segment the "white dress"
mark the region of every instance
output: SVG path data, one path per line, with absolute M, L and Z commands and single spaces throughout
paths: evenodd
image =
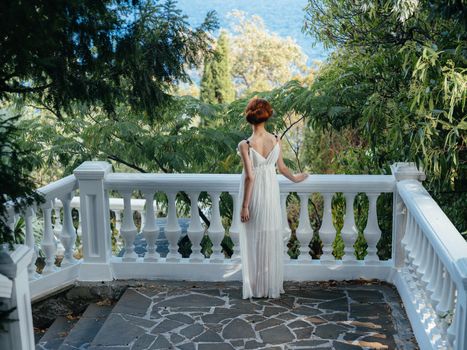
M 249 209 L 250 221 L 240 223 L 239 237 L 243 284 L 242 295 L 243 299 L 258 297 L 279 298 L 281 293 L 284 293 L 283 284 L 283 253 L 284 249 L 279 185 L 276 174 L 276 164 L 279 154 L 280 148 L 277 141 L 273 148 L 266 158 L 265 158 L 250 146 L 249 155 L 252 164 L 254 175 L 254 180 Z M 243 200 L 245 170 L 243 170 L 240 183 L 239 192 L 240 206 Z

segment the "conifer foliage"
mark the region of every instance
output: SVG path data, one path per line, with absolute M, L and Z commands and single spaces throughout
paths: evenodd
M 204 102 L 215 104 L 216 103 L 228 103 L 233 101 L 235 93 L 232 81 L 229 51 L 229 43 L 227 33 L 223 31 L 220 35 L 217 44 L 217 46 L 212 57 L 206 57 L 201 85 L 200 99 Z

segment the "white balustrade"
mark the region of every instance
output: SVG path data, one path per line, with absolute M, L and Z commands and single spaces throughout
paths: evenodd
M 300 253 L 298 257 L 298 262 L 309 262 L 312 258 L 309 253 L 309 244 L 312 238 L 313 232 L 310 222 L 309 214 L 308 209 L 308 201 L 310 194 L 308 193 L 297 193 L 300 198 L 300 204 L 299 225 L 297 229 L 296 234 L 298 240 L 300 244 Z
M 203 262 L 204 256 L 201 252 L 201 246 L 200 244 L 204 234 L 204 230 L 201 224 L 200 219 L 198 205 L 198 201 L 200 192 L 189 192 L 188 194 L 190 198 L 191 203 L 191 207 L 190 212 L 191 216 L 189 226 L 187 232 L 189 238 L 192 245 L 192 253 L 190 256 L 190 262 L 194 262 L 196 263 Z
M 159 253 L 156 252 L 156 242 L 159 232 L 159 230 L 155 223 L 154 196 L 155 192 L 147 190 L 143 193 L 146 199 L 146 211 L 145 215 L 146 219 L 142 224 L 143 230 L 143 234 L 147 243 L 147 252 L 144 257 L 144 261 L 156 261 L 160 258 Z
M 121 191 L 124 201 L 124 210 L 121 230 L 120 231 L 124 241 L 125 251 L 123 257 L 123 261 L 136 261 L 137 255 L 134 250 L 134 243 L 137 233 L 137 229 L 134 223 L 133 216 L 133 212 L 131 206 L 131 202 L 132 190 Z
M 405 208 L 406 218 L 405 233 L 400 243 L 405 252 L 405 259 L 399 274 L 395 276 L 394 282 L 400 293 L 420 347 L 424 349 L 447 349 L 464 350 L 467 346 L 466 340 L 467 326 L 467 300 L 466 296 L 467 282 L 467 244 L 446 216 L 419 182 L 420 174 L 414 169 L 412 179 L 410 175 L 410 167 L 406 166 L 404 170 L 404 175 L 397 184 L 397 191 Z
M 378 262 L 379 258 L 377 254 L 377 244 L 381 237 L 381 231 L 378 224 L 377 211 L 377 200 L 379 196 L 379 193 L 372 193 L 367 195 L 369 202 L 369 210 L 368 215 L 367 224 L 364 230 L 364 236 L 367 243 L 368 244 L 367 253 L 364 260 L 369 263 L 374 262 Z
M 180 261 L 181 257 L 178 251 L 178 242 L 180 238 L 181 234 L 181 229 L 178 220 L 176 212 L 176 192 L 167 192 L 168 201 L 167 220 L 167 224 L 165 228 L 165 235 L 169 243 L 169 251 L 166 257 L 166 262 L 176 262 Z
M 59 236 L 62 229 L 61 214 L 61 212 L 60 207 L 59 207 L 55 205 L 53 207 L 54 217 L 53 228 L 54 232 L 57 237 Z
M 343 263 L 352 263 L 356 261 L 356 257 L 354 254 L 354 248 L 353 246 L 357 238 L 357 234 L 355 222 L 353 204 L 356 193 L 344 193 L 345 200 L 346 204 L 346 211 L 344 219 L 344 225 L 341 231 L 341 235 L 345 245 L 344 250 Z
M 335 259 L 332 253 L 333 251 L 333 243 L 335 239 L 336 234 L 336 230 L 333 224 L 332 213 L 332 201 L 333 193 L 323 193 L 323 217 L 319 233 L 320 238 L 323 244 L 323 253 L 320 259 L 323 263 L 329 263 L 334 261 Z
M 110 206 L 111 211 L 112 209 L 115 215 L 115 228 L 120 235 L 121 227 L 122 218 L 122 214 L 121 210 L 114 209 L 111 207 Z
M 74 247 L 76 239 L 76 231 L 73 225 L 72 213 L 70 204 L 73 197 L 73 192 L 70 192 L 61 197 L 60 200 L 63 206 L 63 223 L 60 235 L 60 240 L 64 248 L 64 257 L 61 266 L 64 266 L 77 263 L 73 255 L 74 253 Z
M 57 248 L 52 226 L 52 201 L 48 200 L 41 206 L 43 214 L 44 226 L 44 231 L 43 238 L 41 242 L 41 248 L 44 253 L 45 257 L 45 266 L 42 272 L 44 274 L 49 274 L 54 272 L 58 269 L 55 265 L 55 254 Z
M 28 266 L 28 270 L 29 280 L 36 280 L 40 277 L 36 270 L 37 270 L 36 265 L 36 261 L 38 254 L 38 250 L 35 241 L 33 227 L 33 221 L 35 218 L 36 213 L 33 207 L 28 207 L 24 213 L 25 227 L 25 245 L 32 250 L 32 257 L 31 261 Z
M 77 235 L 77 236 L 81 237 L 82 233 L 82 218 L 81 211 L 78 207 L 77 211 L 78 213 L 78 226 L 76 231 Z M 77 197 L 78 199 L 80 198 L 78 197 Z
M 291 230 L 289 226 L 288 220 L 287 207 L 287 198 L 289 194 L 287 193 L 281 193 L 280 195 L 281 207 L 282 214 L 283 234 L 283 253 L 284 261 L 290 260 L 290 256 L 288 254 L 288 247 L 287 245 L 291 237 Z
M 103 162 L 85 162 L 71 175 L 39 190 L 47 200 L 39 206 L 44 222 L 40 246 L 45 257 L 45 266 L 41 274 L 36 274 L 33 262 L 28 267 L 32 298 L 38 298 L 75 281 L 105 281 L 129 278 L 165 278 L 195 280 L 241 280 L 239 232 L 240 226 L 238 184 L 239 174 L 112 174 L 110 164 Z M 284 244 L 284 280 L 313 280 L 375 278 L 394 283 L 399 292 L 421 348 L 462 350 L 466 349 L 467 319 L 467 244 L 418 180 L 424 175 L 403 164 L 397 164 L 393 169 L 393 175 L 312 175 L 301 183 L 293 183 L 282 176 L 278 176 L 281 192 L 280 200 L 284 239 L 289 238 L 292 230 L 288 227 L 286 201 L 289 193 L 297 193 L 300 198 L 300 217 L 296 234 L 300 245 L 300 253 L 297 260 L 290 260 Z M 391 260 L 379 260 L 376 248 L 381 235 L 377 214 L 377 198 L 382 193 L 394 193 L 393 236 L 393 251 Z M 353 245 L 357 237 L 353 205 L 356 193 L 366 193 L 369 202 L 368 219 L 363 234 L 368 245 L 366 259 L 357 262 Z M 319 259 L 312 261 L 309 246 L 313 234 L 308 213 L 308 201 L 312 193 L 321 193 L 323 198 L 323 216 L 319 234 L 323 247 L 323 253 Z M 192 245 L 192 252 L 188 259 L 182 259 L 178 244 L 182 233 L 178 220 L 176 195 L 180 192 L 188 193 L 191 204 L 191 215 L 187 233 Z M 346 210 L 341 234 L 344 242 L 343 262 L 337 261 L 332 254 L 336 231 L 333 224 L 332 201 L 334 193 L 341 192 L 345 198 Z M 167 257 L 162 258 L 156 251 L 159 228 L 156 224 L 155 188 L 167 194 L 168 202 L 166 223 L 163 228 L 169 245 Z M 220 196 L 222 192 L 230 193 L 233 201 L 233 214 L 231 226 L 227 229 L 234 245 L 232 259 L 224 259 L 221 244 L 226 230 L 223 226 L 220 208 Z M 117 229 L 125 242 L 125 252 L 122 259 L 112 255 L 109 214 L 111 210 L 115 213 Z M 213 254 L 206 260 L 201 251 L 201 242 L 205 233 L 198 210 L 211 214 L 207 232 L 213 244 Z M 137 230 L 132 217 L 135 212 L 140 212 L 142 233 L 147 243 L 144 259 L 138 259 L 134 247 Z M 26 245 L 35 248 L 33 228 L 34 212 L 32 207 L 24 212 Z M 64 248 L 64 258 L 60 269 L 55 266 L 57 251 L 51 212 L 55 213 L 55 228 L 61 225 L 59 236 Z M 74 262 L 76 233 L 81 234 L 83 258 Z M 207 209 L 199 200 L 199 194 L 205 191 L 211 196 L 212 206 Z M 73 226 L 71 209 L 78 209 L 80 225 L 76 231 Z M 123 198 L 108 198 L 108 190 L 116 190 Z M 143 192 L 145 199 L 132 199 L 133 190 Z M 80 198 L 72 197 L 74 191 L 79 189 Z
M 210 192 L 212 203 L 212 213 L 210 223 L 208 230 L 208 235 L 211 240 L 212 244 L 212 254 L 210 257 L 210 262 L 218 262 L 223 263 L 225 258 L 222 252 L 222 248 L 221 244 L 223 240 L 225 234 L 225 230 L 222 224 L 222 219 L 221 217 L 219 204 L 220 198 L 220 192 Z

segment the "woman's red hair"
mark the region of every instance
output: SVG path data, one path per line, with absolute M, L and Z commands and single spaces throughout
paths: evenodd
M 272 108 L 270 104 L 267 100 L 260 98 L 252 98 L 249 102 L 245 110 L 246 120 L 251 124 L 259 124 L 266 121 L 272 116 L 273 112 Z

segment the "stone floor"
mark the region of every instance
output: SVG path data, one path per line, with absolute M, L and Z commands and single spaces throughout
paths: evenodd
M 279 299 L 254 298 L 246 301 L 241 298 L 241 283 L 235 282 L 216 283 L 202 282 L 180 282 L 158 281 L 129 287 L 108 316 L 105 322 L 89 346 L 88 350 L 121 349 L 196 349 L 200 350 L 217 349 L 336 349 L 418 349 L 409 323 L 397 292 L 392 285 L 379 282 L 340 282 L 336 283 L 288 282 L 284 284 L 286 293 Z

